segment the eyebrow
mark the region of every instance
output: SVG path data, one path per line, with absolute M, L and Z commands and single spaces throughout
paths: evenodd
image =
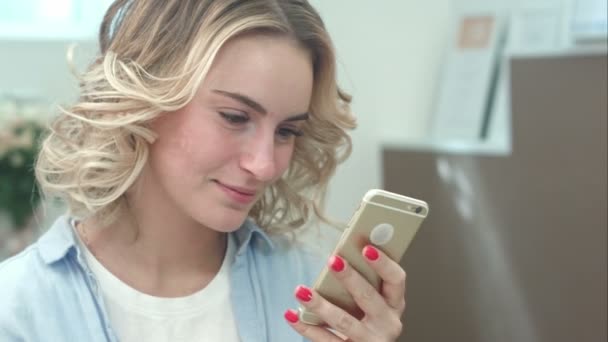
M 267 110 L 260 104 L 254 100 L 247 96 L 239 93 L 231 92 L 215 89 L 213 92 L 233 99 L 253 109 L 254 110 L 263 114 L 267 114 Z M 307 120 L 309 117 L 309 113 L 303 113 L 288 118 L 284 121 L 294 121 Z
M 239 93 L 229 92 L 221 90 L 213 90 L 213 92 L 220 94 L 238 101 L 247 106 L 263 114 L 267 113 L 266 109 L 260 104 L 254 100 L 247 96 Z
M 299 114 L 288 118 L 284 121 L 292 122 L 295 121 L 308 120 L 309 118 L 309 113 L 303 113 L 301 114 Z

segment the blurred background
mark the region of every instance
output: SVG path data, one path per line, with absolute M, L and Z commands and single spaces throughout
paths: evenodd
M 431 1 L 395 0 L 311 0 L 321 13 L 337 47 L 339 63 L 339 79 L 343 88 L 354 96 L 353 109 L 360 125 L 353 134 L 354 150 L 350 159 L 340 168 L 330 186 L 327 212 L 334 218 L 347 221 L 368 188 L 382 188 L 428 201 L 431 213 L 402 262 L 408 273 L 408 307 L 402 341 L 607 341 L 607 333 L 607 81 L 607 0 L 439 0 Z M 14 254 L 36 239 L 63 209 L 58 203 L 40 203 L 33 187 L 31 165 L 36 149 L 36 138 L 58 104 L 70 103 L 77 95 L 75 81 L 66 62 L 67 46 L 77 42 L 75 63 L 81 70 L 96 53 L 96 31 L 110 0 L 0 0 L 0 260 Z

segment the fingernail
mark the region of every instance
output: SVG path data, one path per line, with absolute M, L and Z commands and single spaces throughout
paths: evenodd
M 297 287 L 296 292 L 296 297 L 301 300 L 305 302 L 309 302 L 312 298 L 312 292 L 306 287 L 301 285 Z
M 296 311 L 291 309 L 289 309 L 285 311 L 284 316 L 286 320 L 292 323 L 297 323 L 299 319 Z
M 337 272 L 341 272 L 344 268 L 344 262 L 342 258 L 336 255 L 333 255 L 329 260 L 329 264 L 333 271 Z
M 379 256 L 379 254 L 376 248 L 372 247 L 371 245 L 367 245 L 363 250 L 363 253 L 368 260 L 373 261 L 377 260 Z

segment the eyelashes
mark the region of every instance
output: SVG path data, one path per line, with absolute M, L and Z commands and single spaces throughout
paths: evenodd
M 220 116 L 226 121 L 231 124 L 243 124 L 249 121 L 249 117 L 246 115 L 240 114 L 236 114 L 224 112 L 219 112 Z
M 235 128 L 240 128 L 250 121 L 249 115 L 244 114 L 240 114 L 225 112 L 219 112 L 219 115 L 231 126 Z M 303 130 L 288 125 L 288 126 L 277 127 L 276 133 L 281 139 L 286 140 L 292 137 L 299 137 L 303 135 Z
M 298 129 L 294 129 L 285 127 L 286 128 L 280 128 L 277 130 L 277 134 L 281 136 L 281 137 L 288 138 L 292 136 L 295 137 L 299 137 L 303 135 L 303 133 L 302 131 Z

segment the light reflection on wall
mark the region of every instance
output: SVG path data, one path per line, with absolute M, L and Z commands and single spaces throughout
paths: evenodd
M 514 341 L 539 341 L 535 326 L 521 289 L 509 263 L 509 257 L 502 243 L 502 237 L 500 233 L 510 227 L 503 227 L 493 214 L 493 209 L 488 205 L 491 201 L 486 201 L 483 181 L 473 158 L 467 159 L 462 163 L 454 163 L 445 157 L 439 157 L 436 163 L 436 169 L 445 189 L 445 194 L 450 194 L 453 203 L 465 224 L 466 230 L 460 232 L 468 263 L 473 266 L 478 298 L 474 303 L 477 307 L 477 315 L 482 320 L 487 317 L 487 312 L 500 312 L 499 316 L 505 319 L 498 321 L 484 321 L 479 323 L 480 335 L 485 340 L 490 341 L 498 336 L 507 337 Z M 473 189 L 478 189 L 477 193 L 473 193 Z

